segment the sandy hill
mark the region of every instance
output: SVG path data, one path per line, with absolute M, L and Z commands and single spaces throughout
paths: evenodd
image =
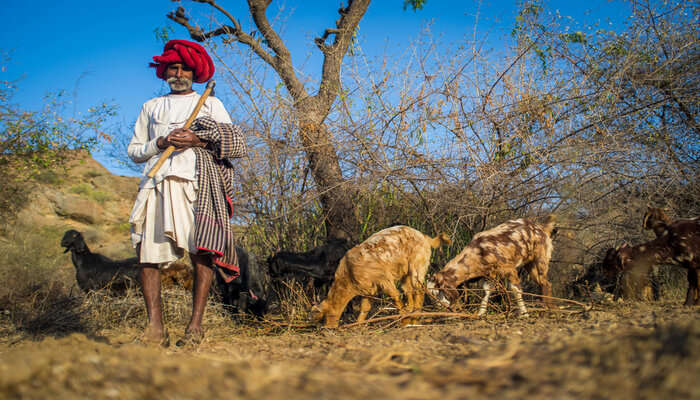
M 82 232 L 91 250 L 113 258 L 133 257 L 134 253 L 130 243 L 128 218 L 138 189 L 139 178 L 118 176 L 111 173 L 85 152 L 75 152 L 67 164 L 67 168 L 47 171 L 38 176 L 30 201 L 20 214 L 17 223 L 23 225 L 30 226 L 34 231 L 47 231 L 46 240 L 55 241 L 56 251 L 62 252 L 59 242 L 64 232 L 69 229 L 75 229 Z M 65 254 L 66 263 L 70 263 L 69 255 Z

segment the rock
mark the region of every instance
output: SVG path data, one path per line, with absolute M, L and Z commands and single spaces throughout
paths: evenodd
M 97 224 L 103 222 L 104 209 L 99 203 L 71 194 L 56 192 L 50 200 L 52 201 L 55 213 L 60 216 L 89 224 Z

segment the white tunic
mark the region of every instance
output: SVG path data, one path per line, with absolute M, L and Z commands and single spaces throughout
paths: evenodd
M 144 104 L 134 127 L 134 135 L 128 147 L 128 156 L 137 163 L 145 163 L 137 197 L 130 218 L 132 243 L 136 247 L 140 242 L 141 246 L 139 257 L 142 263 L 164 263 L 176 260 L 184 255 L 184 249 L 193 254 L 197 251 L 194 245 L 194 206 L 196 199 L 196 156 L 192 149 L 173 153 L 159 170 L 154 178 L 148 178 L 147 174 L 160 157 L 161 151 L 156 144 L 158 137 L 168 135 L 172 130 L 182 127 L 192 112 L 201 95 L 195 93 L 184 95 L 168 95 L 152 99 Z M 232 123 L 222 103 L 214 97 L 208 97 L 197 117 L 208 116 L 220 123 Z
M 151 99 L 144 104 L 134 127 L 134 134 L 128 147 L 128 155 L 136 163 L 146 163 L 144 169 L 139 188 L 152 187 L 166 177 L 175 176 L 191 181 L 195 181 L 195 156 L 194 151 L 190 149 L 172 154 L 159 170 L 153 179 L 147 177 L 147 174 L 160 157 L 153 157 L 161 152 L 157 146 L 157 139 L 162 136 L 167 136 L 172 130 L 183 127 L 193 110 L 200 96 L 197 92 L 184 95 L 168 95 Z M 208 116 L 220 123 L 231 123 L 231 119 L 220 100 L 210 96 L 205 102 L 197 117 Z

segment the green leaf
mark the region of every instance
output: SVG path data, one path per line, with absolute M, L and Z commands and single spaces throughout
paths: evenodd
M 424 7 L 427 0 L 404 0 L 403 8 L 404 12 L 409 6 L 413 9 L 414 12 L 418 10 L 422 10 Z

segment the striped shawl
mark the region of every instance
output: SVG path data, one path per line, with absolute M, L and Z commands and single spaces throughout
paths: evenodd
M 240 274 L 235 248 L 234 238 L 230 222 L 233 212 L 233 168 L 228 158 L 240 158 L 246 155 L 245 139 L 242 130 L 237 125 L 220 123 L 205 117 L 196 119 L 190 129 L 202 140 L 208 142 L 206 148 L 195 147 L 198 192 L 195 209 L 195 245 L 200 252 L 212 254 L 214 264 L 220 267 L 219 271 L 227 281 L 231 281 Z

